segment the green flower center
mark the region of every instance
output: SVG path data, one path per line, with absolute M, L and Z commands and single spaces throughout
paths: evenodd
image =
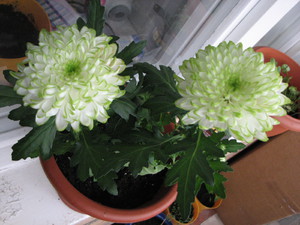
M 225 102 L 230 103 L 232 100 L 232 96 L 235 95 L 239 95 L 240 93 L 238 92 L 242 91 L 243 87 L 243 83 L 241 79 L 241 77 L 239 73 L 235 73 L 229 72 L 227 75 L 227 80 L 225 83 L 225 90 L 223 98 Z
M 228 91 L 233 92 L 237 91 L 241 89 L 242 83 L 240 77 L 240 75 L 238 74 L 230 74 L 230 78 L 228 80 L 227 85 Z
M 79 60 L 70 60 L 70 61 L 66 63 L 64 70 L 64 72 L 65 76 L 72 78 L 71 77 L 73 78 L 77 76 L 81 73 L 81 64 Z

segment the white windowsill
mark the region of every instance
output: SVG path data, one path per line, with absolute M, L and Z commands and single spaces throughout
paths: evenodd
M 0 149 L 0 224 L 15 225 L 67 225 L 76 224 L 90 217 L 89 216 L 78 213 L 70 209 L 62 202 L 54 189 L 46 177 L 38 159 L 30 159 L 12 162 L 10 158 L 11 150 L 11 146 L 7 146 Z

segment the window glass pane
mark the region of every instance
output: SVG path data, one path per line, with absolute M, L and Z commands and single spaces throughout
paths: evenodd
M 106 10 L 105 14 L 106 20 L 106 32 L 120 37 L 119 43 L 121 48 L 122 48 L 132 41 L 146 40 L 147 44 L 143 53 L 140 57 L 141 60 L 151 62 L 156 62 L 165 52 L 169 47 L 169 51 L 178 50 L 178 48 L 182 47 L 189 38 L 194 34 L 216 6 L 219 0 L 133 0 L 115 0 L 113 1 L 106 1 Z M 171 51 L 169 54 L 172 55 Z
M 292 8 L 269 32 L 255 45 L 260 46 L 267 46 L 272 47 L 286 53 L 287 54 L 300 64 L 300 8 L 300 2 Z

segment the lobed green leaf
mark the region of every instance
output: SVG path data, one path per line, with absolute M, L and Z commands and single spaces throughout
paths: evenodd
M 137 105 L 129 99 L 124 97 L 119 98 L 114 100 L 111 105 L 111 109 L 115 111 L 118 115 L 122 117 L 123 119 L 128 120 L 130 115 L 135 115 L 135 110 L 136 112 Z
M 127 46 L 119 53 L 118 52 L 117 57 L 122 59 L 125 63 L 126 64 L 128 64 L 132 62 L 134 57 L 135 57 L 142 53 L 143 50 L 146 45 L 146 41 L 141 41 L 137 43 L 133 42 L 132 42 Z
M 84 181 L 90 177 L 92 172 L 93 175 L 98 171 L 102 164 L 101 164 L 103 145 L 99 145 L 95 143 L 95 141 L 92 136 L 87 134 L 88 133 L 84 130 L 80 133 L 79 140 L 76 144 L 76 149 L 75 147 L 74 153 L 71 159 L 71 166 L 77 166 L 77 174 L 78 178 L 82 181 Z
M 55 117 L 51 117 L 45 124 L 41 126 L 35 127 L 23 138 L 18 141 L 12 148 L 13 150 L 12 155 L 12 159 L 15 160 L 26 159 L 27 157 L 31 157 L 31 158 L 40 156 L 44 159 L 49 159 L 52 155 L 52 147 L 54 139 L 56 134 Z
M 243 149 L 245 146 L 245 144 L 238 142 L 235 140 L 222 140 L 220 144 L 221 145 L 225 147 L 224 151 L 225 153 L 232 152 L 237 152 L 239 150 Z
M 37 125 L 35 122 L 35 120 L 36 110 L 30 107 L 20 106 L 20 107 L 9 112 L 8 118 L 15 121 L 19 121 L 19 124 L 22 126 L 36 127 Z
M 200 129 L 198 132 L 198 138 L 197 142 L 190 146 L 186 149 L 184 154 L 178 162 L 168 171 L 166 180 L 165 181 L 167 185 L 171 185 L 178 181 L 178 195 L 176 200 L 179 205 L 180 211 L 183 218 L 188 218 L 190 211 L 190 206 L 194 199 L 194 193 L 195 193 L 197 177 L 200 177 L 206 183 L 213 185 L 214 183 L 214 172 L 208 163 L 205 154 L 204 155 L 205 143 L 204 144 L 205 137 Z

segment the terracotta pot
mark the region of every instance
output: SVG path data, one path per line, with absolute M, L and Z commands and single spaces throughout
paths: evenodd
M 275 49 L 268 47 L 254 47 L 255 52 L 262 52 L 264 56 L 265 62 L 269 62 L 271 58 L 273 58 L 277 61 L 279 66 L 283 64 L 287 64 L 290 68 L 291 69 L 288 75 L 292 77 L 290 84 L 296 87 L 300 90 L 300 68 L 299 64 L 295 62 L 295 61 L 285 54 Z M 282 133 L 287 131 L 288 130 L 300 132 L 300 120 L 292 117 L 288 115 L 280 117 L 272 117 L 274 118 L 280 122 L 280 124 L 279 125 L 275 125 L 271 131 L 267 132 L 268 137 L 271 137 Z
M 35 26 L 39 31 L 44 28 L 45 29 L 49 31 L 50 31 L 51 27 L 51 25 L 47 14 L 41 6 L 34 0 L 1 0 L 0 4 L 5 4 L 12 5 L 15 7 L 16 11 L 19 11 L 28 16 L 28 17 Z M 18 58 L 0 58 L 0 80 L 3 84 L 3 78 L 2 71 L 6 69 L 17 70 L 17 63 L 19 63 L 25 59 L 25 57 L 22 57 Z
M 166 213 L 168 219 L 172 222 L 173 225 L 190 225 L 194 223 L 198 218 L 201 211 L 201 205 L 202 205 L 196 197 L 195 200 L 193 204 L 192 203 L 193 211 L 193 216 L 191 220 L 187 223 L 183 223 L 176 220 L 171 213 L 169 209 L 169 208 L 165 211 L 165 215 Z
M 74 210 L 91 216 L 102 220 L 120 223 L 130 223 L 137 222 L 149 219 L 157 215 L 162 212 L 170 206 L 175 200 L 177 196 L 177 185 L 170 187 L 163 187 L 155 197 L 152 201 L 148 202 L 139 208 L 133 209 L 118 209 L 109 207 L 96 202 L 88 198 L 82 194 L 76 189 L 72 186 L 62 173 L 55 161 L 54 156 L 48 160 L 44 160 L 40 159 L 43 168 L 48 178 L 58 193 L 63 202 L 67 205 Z

